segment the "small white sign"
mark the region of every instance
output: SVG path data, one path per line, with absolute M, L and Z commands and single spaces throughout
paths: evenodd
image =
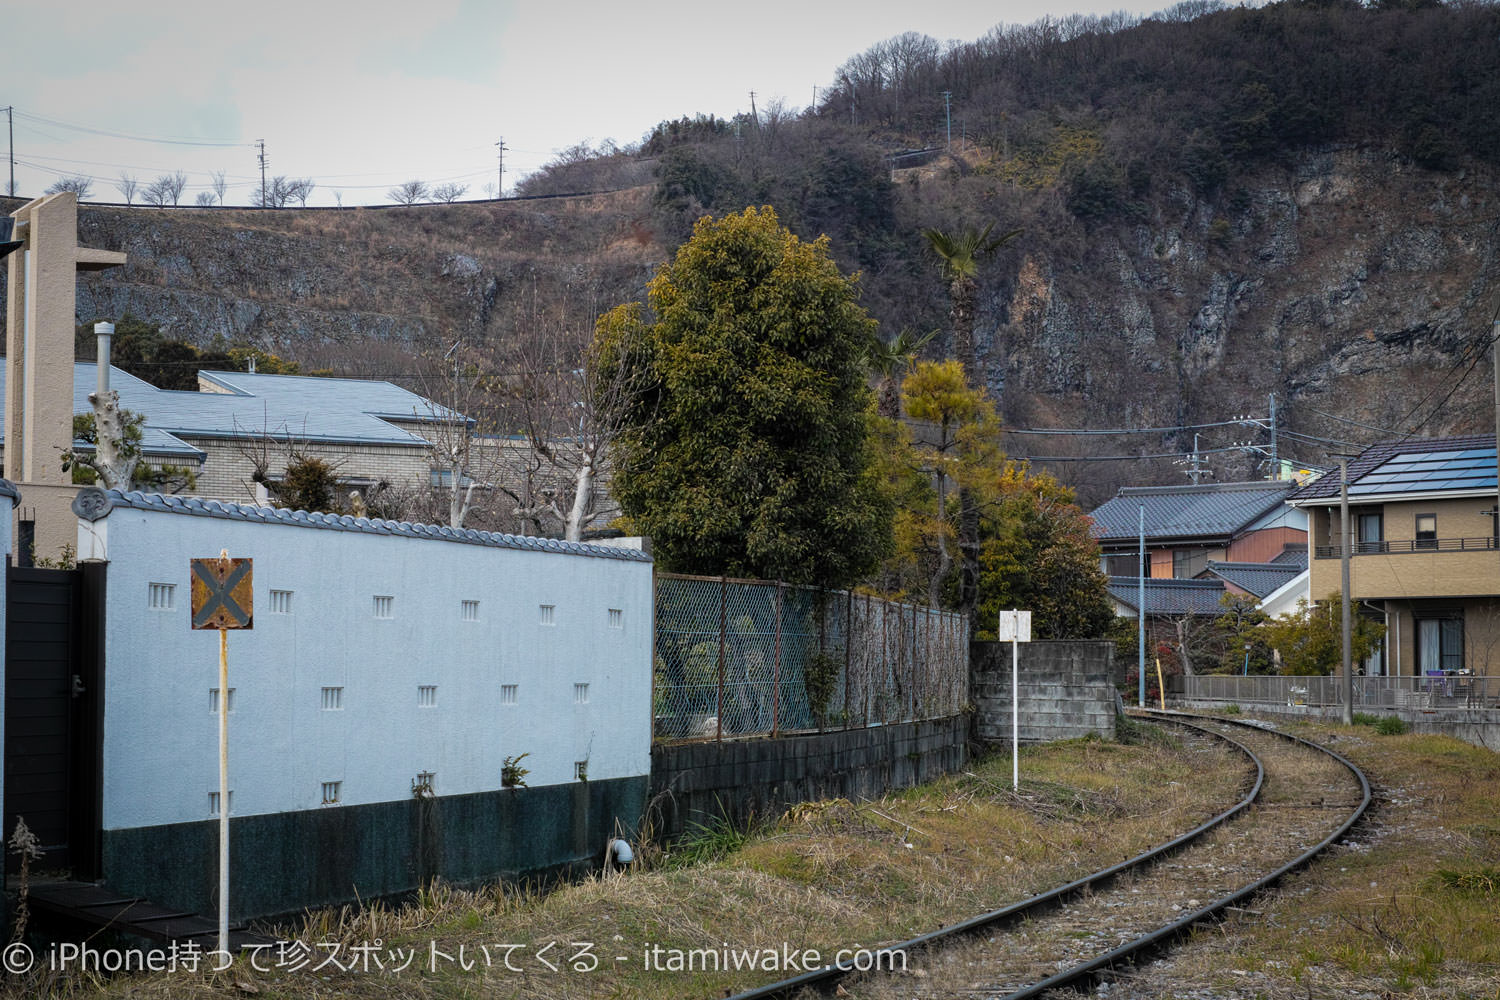
M 1028 610 L 1002 610 L 999 614 L 998 630 L 997 635 L 999 641 L 1031 642 L 1031 620 L 1032 612 Z

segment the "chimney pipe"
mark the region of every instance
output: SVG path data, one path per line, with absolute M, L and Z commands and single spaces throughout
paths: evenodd
M 101 395 L 109 391 L 109 376 L 111 352 L 111 338 L 115 330 L 114 323 L 100 321 L 95 324 L 94 329 L 97 339 L 98 391 Z

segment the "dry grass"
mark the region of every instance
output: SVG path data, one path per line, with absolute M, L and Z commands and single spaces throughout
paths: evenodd
M 718 863 L 681 865 L 668 853 L 654 870 L 588 880 L 545 894 L 493 889 L 468 892 L 437 886 L 406 907 L 377 906 L 316 914 L 284 933 L 316 945 L 314 963 L 334 953 L 346 964 L 360 944 L 380 941 L 382 959 L 402 948 L 421 953 L 405 972 L 257 969 L 245 957 L 226 974 L 133 976 L 107 983 L 52 984 L 52 995 L 170 1000 L 197 996 L 332 997 L 712 997 L 780 977 L 774 973 L 654 971 L 643 968 L 643 948 L 716 949 L 724 946 L 813 948 L 830 957 L 837 949 L 894 942 L 1001 905 L 1130 855 L 1214 813 L 1235 797 L 1244 772 L 1242 762 L 1227 753 L 1189 751 L 1170 743 L 1129 746 L 1087 739 L 1023 752 L 1021 795 L 1010 792 L 1010 760 L 1003 756 L 974 766 L 971 772 L 865 804 L 840 801 L 799 806 Z M 590 942 L 599 967 L 589 972 L 567 970 L 580 948 L 569 942 Z M 545 956 L 563 968 L 553 973 L 531 955 L 554 940 L 559 945 Z M 502 944 L 525 944 L 511 955 L 519 973 L 504 970 Z M 428 962 L 432 945 L 456 961 Z M 456 959 L 461 945 L 473 968 L 461 970 Z
M 1282 998 L 1337 997 L 1500 998 L 1500 899 L 1495 878 L 1500 859 L 1500 758 L 1493 752 L 1444 737 L 1421 735 L 1378 735 L 1371 727 L 1310 724 L 1287 728 L 1337 749 L 1367 772 L 1377 796 L 1368 819 L 1332 857 L 1287 880 L 1271 897 L 1252 906 L 1255 912 L 1195 936 L 1192 943 L 1160 966 L 1145 970 L 1114 995 L 1126 997 L 1181 996 L 1193 987 L 1213 996 Z
M 364 942 L 422 953 L 406 971 L 254 970 L 245 959 L 221 976 L 182 974 L 32 983 L 15 995 L 180 1000 L 202 996 L 430 998 L 445 997 L 713 997 L 779 977 L 773 973 L 650 971 L 641 966 L 644 947 L 679 949 L 792 945 L 824 951 L 896 941 L 1001 905 L 1137 852 L 1219 810 L 1235 797 L 1245 772 L 1238 759 L 1222 753 L 1196 753 L 1166 741 L 1124 746 L 1089 739 L 1024 751 L 1021 795 L 1010 792 L 1010 761 L 1000 756 L 944 781 L 868 803 L 837 801 L 799 806 L 719 862 L 680 865 L 682 854 L 661 856 L 653 869 L 622 877 L 598 877 L 545 894 L 493 889 L 467 893 L 438 886 L 405 908 L 378 906 L 317 914 L 287 932 L 316 945 L 319 961 L 336 945 L 343 961 Z M 1500 757 L 1451 740 L 1318 725 L 1297 731 L 1333 745 L 1367 770 L 1380 796 L 1371 819 L 1345 848 L 1222 926 L 1199 933 L 1175 954 L 1115 984 L 1112 997 L 1267 998 L 1500 997 L 1500 924 L 1495 882 L 1500 852 Z M 568 942 L 586 942 L 599 967 L 591 972 L 567 971 Z M 426 965 L 431 945 L 452 956 L 463 946 L 470 970 L 440 960 L 435 971 Z M 501 943 L 525 944 L 511 958 L 521 972 L 504 970 Z M 552 940 L 554 973 L 530 956 Z

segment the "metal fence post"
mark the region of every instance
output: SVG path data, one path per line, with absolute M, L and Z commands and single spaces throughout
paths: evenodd
M 720 576 L 720 614 L 716 714 L 715 741 L 722 741 L 723 721 L 726 647 L 727 637 L 727 578 Z
M 851 699 L 851 689 L 853 685 L 853 679 L 851 670 L 852 660 L 853 632 L 852 607 L 852 591 L 846 591 L 846 614 L 844 626 L 845 653 L 844 676 L 844 726 L 846 730 L 852 726 Z
M 779 694 L 782 653 L 782 628 L 783 582 L 778 580 L 775 598 L 775 647 L 773 663 L 772 715 L 771 732 L 772 737 L 777 736 L 779 721 Z

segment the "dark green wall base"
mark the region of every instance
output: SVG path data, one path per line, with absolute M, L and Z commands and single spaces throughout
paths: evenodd
M 231 919 L 238 921 L 411 892 L 438 877 L 461 886 L 502 880 L 547 879 L 572 868 L 602 862 L 605 839 L 617 825 L 632 835 L 644 810 L 649 778 L 636 777 L 294 812 L 231 818 Z M 164 906 L 208 914 L 217 912 L 218 823 L 211 821 L 103 831 L 103 883 L 123 894 L 142 896 Z
M 889 790 L 912 786 L 958 770 L 966 764 L 970 721 L 966 714 L 942 719 L 795 736 L 657 745 L 652 752 L 653 825 L 658 837 L 671 840 L 697 825 L 712 825 L 724 817 L 740 827 L 752 821 L 773 818 L 799 802 L 841 797 L 853 800 L 879 797 Z

